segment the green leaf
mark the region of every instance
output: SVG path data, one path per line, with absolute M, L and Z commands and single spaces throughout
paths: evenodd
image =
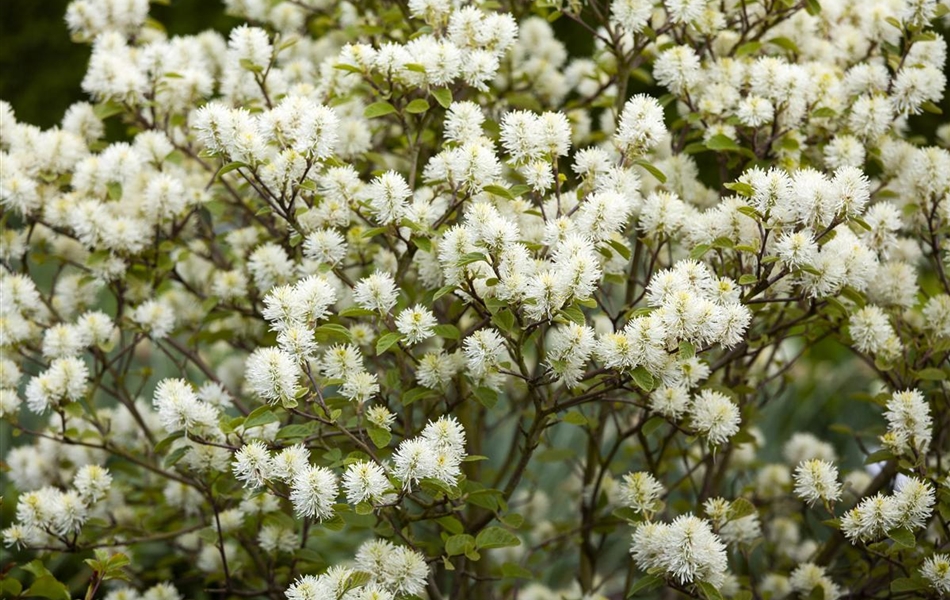
M 431 242 L 428 238 L 416 236 L 412 236 L 411 240 L 416 247 L 425 252 L 430 253 L 432 252 L 432 246 Z
M 459 267 L 465 266 L 471 264 L 478 262 L 487 262 L 487 257 L 483 253 L 477 252 L 473 252 L 462 255 L 456 264 Z
M 15 597 L 20 596 L 22 589 L 22 585 L 18 580 L 11 576 L 7 576 L 0 580 L 0 596 L 5 597 Z
M 513 562 L 504 562 L 501 567 L 501 572 L 504 577 L 521 578 L 530 580 L 534 579 L 532 572 Z
M 491 194 L 505 198 L 510 200 L 514 200 L 515 196 L 506 188 L 502 186 L 496 185 L 487 185 L 482 188 L 482 190 Z
M 244 424 L 245 430 L 279 421 L 279 419 L 268 406 L 262 406 L 251 412 L 246 418 Z
M 640 366 L 630 372 L 635 384 L 643 390 L 648 392 L 652 390 L 655 384 L 652 374 L 643 367 Z
M 396 332 L 389 332 L 380 337 L 377 341 L 376 346 L 376 351 L 377 355 L 381 355 L 404 338 L 403 334 Z
M 574 304 L 562 310 L 561 313 L 570 321 L 580 325 L 586 324 L 586 319 L 582 310 Z
M 696 583 L 707 600 L 723 600 L 723 597 L 717 588 L 708 582 L 701 581 Z
M 390 114 L 395 113 L 396 109 L 391 103 L 384 101 L 380 101 L 369 104 L 364 111 L 364 117 L 368 119 L 376 118 Z
M 629 248 L 622 243 L 616 240 L 608 240 L 606 243 L 618 253 L 622 257 L 626 260 L 630 260 L 632 254 Z
M 498 403 L 498 393 L 491 389 L 486 387 L 479 387 L 474 390 L 473 394 L 478 402 L 486 408 L 491 409 Z
M 940 368 L 929 367 L 916 372 L 916 377 L 921 380 L 940 381 L 947 378 L 946 372 Z
M 666 419 L 660 416 L 656 416 L 651 418 L 645 422 L 641 428 L 641 430 L 644 436 L 649 436 L 655 431 L 662 425 L 666 423 Z
M 120 113 L 124 112 L 125 109 L 121 103 L 110 100 L 96 105 L 93 110 L 95 115 L 98 119 L 103 120 Z
M 790 39 L 786 37 L 775 37 L 767 40 L 767 42 L 780 47 L 794 54 L 799 54 L 800 50 L 795 42 Z
M 387 446 L 391 440 L 392 436 L 390 431 L 379 427 L 369 426 L 367 429 L 367 433 L 374 445 L 378 448 L 383 448 Z
M 245 58 L 246 59 L 240 59 L 239 62 L 240 66 L 244 69 L 256 73 L 263 73 L 263 67 L 257 64 L 250 60 Z
M 754 195 L 754 188 L 749 184 L 741 182 L 730 182 L 723 184 L 725 188 L 736 192 L 745 197 L 750 197 Z M 754 209 L 752 217 L 755 215 Z
M 475 538 L 468 534 L 458 534 L 449 537 L 445 543 L 445 551 L 448 556 L 452 556 L 464 554 L 475 547 Z
M 738 282 L 740 286 L 747 286 L 755 284 L 758 280 L 756 276 L 751 274 L 744 274 L 739 278 Z
M 451 324 L 440 324 L 433 327 L 433 332 L 438 336 L 447 339 L 456 340 L 460 338 L 460 332 L 458 328 Z
M 738 58 L 739 57 L 750 55 L 755 53 L 762 47 L 762 43 L 757 41 L 751 41 L 753 42 L 748 42 L 738 47 L 735 51 L 734 56 Z
M 755 506 L 748 500 L 744 498 L 738 498 L 731 503 L 728 513 L 729 520 L 736 520 L 757 513 Z
M 661 586 L 665 581 L 661 576 L 651 574 L 639 579 L 632 584 L 626 595 L 627 598 L 638 595 L 645 592 L 651 591 Z
M 929 586 L 922 578 L 916 577 L 911 578 L 899 578 L 892 581 L 890 585 L 890 591 L 893 593 L 900 593 L 917 591 L 925 589 Z
M 681 341 L 678 348 L 679 354 L 679 358 L 684 359 L 692 359 L 695 355 L 695 349 L 694 345 L 686 341 Z
M 806 0 L 805 4 L 807 13 L 812 16 L 816 16 L 821 13 L 821 7 L 818 0 Z
M 447 285 L 437 290 L 433 296 L 433 301 L 437 300 L 441 297 L 445 295 L 454 291 L 456 286 L 452 285 Z
M 580 426 L 584 426 L 588 425 L 588 419 L 580 412 L 575 410 L 567 413 L 562 419 L 565 422 L 574 425 Z
M 452 102 L 452 94 L 450 90 L 446 88 L 439 88 L 437 89 L 431 90 L 431 93 L 442 107 L 447 109 Z
M 42 597 L 54 600 L 70 600 L 71 596 L 66 586 L 51 575 L 43 575 L 35 580 L 27 591 L 25 592 L 24 596 L 29 597 Z
M 690 258 L 694 260 L 699 260 L 707 252 L 711 249 L 711 246 L 707 244 L 700 244 L 692 249 L 690 253 Z
M 22 567 L 25 570 L 38 578 L 45 576 L 50 576 L 52 575 L 45 565 L 38 559 L 34 559 Z
M 707 148 L 716 151 L 736 151 L 740 149 L 740 146 L 732 139 L 722 134 L 718 134 L 711 137 L 706 143 Z
M 216 172 L 216 177 L 219 181 L 223 175 L 235 170 L 239 169 L 243 167 L 249 167 L 246 163 L 239 161 L 235 161 L 227 164 L 222 167 Z
M 403 394 L 401 400 L 403 405 L 407 406 L 419 400 L 436 395 L 436 391 L 423 387 L 416 387 Z
M 822 107 L 813 111 L 811 116 L 815 118 L 832 118 L 837 116 L 837 112 L 833 109 L 829 107 Z
M 413 114 L 425 113 L 430 107 L 429 103 L 424 99 L 419 98 L 412 101 L 406 106 L 406 112 Z
M 901 546 L 908 548 L 914 548 L 916 545 L 916 539 L 914 534 L 907 528 L 901 528 L 899 529 L 895 529 L 888 532 L 888 537 Z
M 121 200 L 123 194 L 123 190 L 122 186 L 119 182 L 113 181 L 107 182 L 107 191 L 109 199 L 113 201 L 117 201 Z
M 651 174 L 655 178 L 661 183 L 665 183 L 667 179 L 664 173 L 656 167 L 647 161 L 640 159 L 636 159 L 635 164 L 643 168 Z
M 334 340 L 344 343 L 348 343 L 352 342 L 352 336 L 349 330 L 341 325 L 333 323 L 327 323 L 318 327 L 314 330 L 314 334 L 317 341 L 324 342 L 328 342 Z
M 373 316 L 377 313 L 371 310 L 358 307 L 351 307 L 340 311 L 341 312 L 337 315 L 341 317 L 355 318 L 362 317 Z
M 452 534 L 460 534 L 464 532 L 464 527 L 458 519 L 450 516 L 446 516 L 435 519 L 445 530 Z
M 493 526 L 485 529 L 478 533 L 475 541 L 476 547 L 480 550 L 495 548 L 517 546 L 521 543 L 518 537 L 501 527 Z
M 184 437 L 184 431 L 177 431 L 164 438 L 156 444 L 153 450 L 154 454 L 159 455 L 163 454 L 171 445 L 174 441 L 183 437 Z
M 173 466 L 183 458 L 185 454 L 191 450 L 190 446 L 185 445 L 177 448 L 171 453 L 166 457 L 163 463 L 165 468 L 169 468 Z

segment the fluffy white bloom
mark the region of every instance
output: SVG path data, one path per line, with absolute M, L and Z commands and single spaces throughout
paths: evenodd
M 327 468 L 310 465 L 292 479 L 290 498 L 297 516 L 314 518 L 320 520 L 330 517 L 333 513 L 333 505 L 338 495 L 339 491 L 336 475 Z
M 387 556 L 383 565 L 382 578 L 385 585 L 399 595 L 418 595 L 424 592 L 429 571 L 428 566 L 423 555 L 409 548 L 399 546 L 394 548 Z
M 887 314 L 879 307 L 872 305 L 868 305 L 852 314 L 849 321 L 849 329 L 855 348 L 862 352 L 875 355 L 880 353 L 888 347 L 892 339 L 900 346 Z
M 569 324 L 555 328 L 550 337 L 550 342 L 547 348 L 547 362 L 552 372 L 568 386 L 575 387 L 584 373 L 584 369 L 595 347 L 595 334 L 592 328 L 574 323 Z
M 25 391 L 25 398 L 28 408 L 35 413 L 42 413 L 50 408 L 57 407 L 66 402 L 76 402 L 84 397 L 87 389 L 89 373 L 85 364 L 80 358 L 70 357 L 56 359 L 51 362 L 50 367 L 39 375 L 30 379 Z
M 894 528 L 901 519 L 900 508 L 894 498 L 877 493 L 873 496 L 864 498 L 856 507 L 846 512 L 841 518 L 841 529 L 845 536 L 855 544 L 857 540 L 869 541 L 881 538 L 890 530 Z
M 725 581 L 727 565 L 726 550 L 725 546 L 711 528 L 709 522 L 691 515 L 682 515 L 669 524 L 657 523 L 645 523 L 638 526 L 634 534 L 631 550 L 634 560 L 642 570 L 659 567 L 682 584 L 701 581 L 709 583 L 715 587 L 720 587 Z
M 610 4 L 611 21 L 632 33 L 639 33 L 648 23 L 653 11 L 653 2 L 650 0 L 612 0 Z
M 920 456 L 925 455 L 931 443 L 933 422 L 931 416 L 930 407 L 920 390 L 913 389 L 894 393 L 888 401 L 884 415 L 888 423 L 888 433 L 885 437 L 885 442 L 895 453 L 902 454 L 910 450 Z
M 469 369 L 476 378 L 483 377 L 497 367 L 505 351 L 503 339 L 495 329 L 482 329 L 474 332 L 463 341 L 463 348 Z
M 265 444 L 258 440 L 245 445 L 235 453 L 232 469 L 237 480 L 244 482 L 244 486 L 253 489 L 263 486 L 271 478 L 273 469 L 273 460 Z
M 283 400 L 294 399 L 299 388 L 298 384 L 299 370 L 293 356 L 278 348 L 266 347 L 255 350 L 247 359 L 245 371 L 247 382 L 252 392 L 269 403 L 275 403 Z
M 806 596 L 810 594 L 817 588 L 821 588 L 823 597 L 828 600 L 836 600 L 841 597 L 841 593 L 840 588 L 828 577 L 824 568 L 813 563 L 805 563 L 798 566 L 791 574 L 789 578 L 789 583 L 792 590 Z
M 356 303 L 364 309 L 377 311 L 381 313 L 388 313 L 398 300 L 398 291 L 392 276 L 388 273 L 377 271 L 371 275 L 360 280 L 353 289 L 353 296 Z
M 407 199 L 413 194 L 405 180 L 400 174 L 394 171 L 388 171 L 372 181 L 366 191 L 370 208 L 377 221 L 383 225 L 397 223 L 404 215 L 408 206 Z
M 665 492 L 664 488 L 654 476 L 647 472 L 634 472 L 625 475 L 620 486 L 620 496 L 623 504 L 639 513 L 651 514 L 656 510 L 659 497 Z
M 217 429 L 218 411 L 211 406 L 199 400 L 191 384 L 182 379 L 162 379 L 154 391 L 153 406 L 158 410 L 158 418 L 166 431 L 171 432 L 184 430 L 188 432 L 205 433 Z
M 894 498 L 900 517 L 896 525 L 898 527 L 905 527 L 913 530 L 925 527 L 932 514 L 935 501 L 935 494 L 932 485 L 915 477 L 908 477 L 898 481 L 897 488 Z
M 309 452 L 303 445 L 296 444 L 285 448 L 276 454 L 271 461 L 270 469 L 271 477 L 288 483 L 292 482 L 294 478 L 308 467 L 309 463 Z
M 343 486 L 348 502 L 355 505 L 361 502 L 377 502 L 383 499 L 387 491 L 391 486 L 383 468 L 375 463 L 367 461 L 362 461 L 352 464 L 347 468 L 343 476 Z
M 841 485 L 837 480 L 838 472 L 836 467 L 831 463 L 815 459 L 815 460 L 804 461 L 798 465 L 794 473 L 795 487 L 795 494 L 811 505 L 820 500 L 827 502 L 833 502 L 841 498 Z
M 931 585 L 939 594 L 950 595 L 950 555 L 944 554 L 934 554 L 926 559 L 923 563 L 920 569 L 921 575 L 930 582 Z
M 404 441 L 398 446 L 393 458 L 394 467 L 393 474 L 403 482 L 403 488 L 408 490 L 415 483 L 424 478 L 432 476 L 436 467 L 436 455 L 434 445 L 423 439 L 410 439 Z
M 658 83 L 666 87 L 674 94 L 682 95 L 694 84 L 701 79 L 700 60 L 695 51 L 690 46 L 675 46 L 660 53 L 655 62 L 653 74 Z M 702 5 L 703 1 L 687 0 L 691 3 Z
M 154 339 L 160 339 L 168 336 L 175 327 L 176 319 L 174 310 L 168 303 L 161 300 L 149 300 L 138 306 L 130 315 L 132 319 L 148 332 L 150 337 Z
M 693 428 L 704 434 L 711 445 L 718 445 L 726 441 L 739 431 L 740 419 L 739 408 L 723 394 L 710 390 L 702 390 L 690 405 L 689 412 Z
M 73 479 L 73 484 L 80 496 L 86 503 L 91 504 L 96 502 L 107 494 L 112 484 L 112 478 L 108 470 L 98 465 L 93 464 L 89 464 L 81 467 L 77 472 Z
M 433 329 L 438 323 L 431 310 L 422 305 L 417 305 L 400 312 L 395 321 L 398 331 L 404 335 L 408 345 L 414 345 L 432 336 L 433 334 Z

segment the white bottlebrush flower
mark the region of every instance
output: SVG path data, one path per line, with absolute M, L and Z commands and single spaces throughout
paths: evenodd
M 284 448 L 274 456 L 270 466 L 272 478 L 281 480 L 286 483 L 291 483 L 295 477 L 306 469 L 309 464 L 309 451 L 303 445 L 295 444 L 295 445 Z
M 416 305 L 400 312 L 395 321 L 398 331 L 405 336 L 405 340 L 408 345 L 414 345 L 432 336 L 433 334 L 433 329 L 438 323 L 431 310 L 422 305 Z
M 218 411 L 211 406 L 199 400 L 191 384 L 182 379 L 172 379 L 168 378 L 160 381 L 155 390 L 153 398 L 153 406 L 157 409 L 159 422 L 169 432 L 181 431 L 194 432 L 199 434 L 217 430 Z
M 354 505 L 363 502 L 377 502 L 382 501 L 387 491 L 392 487 L 382 467 L 375 463 L 367 461 L 361 461 L 348 466 L 343 476 L 343 486 L 348 502 Z
M 169 303 L 159 300 L 149 300 L 135 308 L 130 315 L 132 320 L 142 326 L 152 339 L 160 339 L 168 336 L 175 327 L 176 319 L 174 310 Z
M 924 561 L 920 569 L 921 574 L 939 594 L 950 595 L 950 555 L 944 554 L 933 554 Z
M 82 336 L 78 327 L 74 325 L 64 324 L 57 324 L 46 330 L 43 337 L 42 353 L 45 358 L 56 358 L 74 356 L 80 353 L 84 345 Z
M 652 0 L 611 0 L 610 7 L 611 21 L 617 25 L 625 29 L 631 33 L 638 33 L 648 24 L 654 8 L 654 4 Z
M 373 405 L 366 411 L 367 420 L 375 426 L 381 429 L 388 431 L 390 430 L 392 425 L 396 421 L 396 416 L 384 406 L 380 405 Z
M 28 407 L 32 412 L 40 414 L 51 408 L 58 407 L 67 402 L 77 402 L 85 396 L 88 384 L 89 372 L 83 360 L 73 357 L 53 359 L 48 369 L 30 380 L 25 391 L 25 399 Z
M 423 555 L 409 548 L 399 546 L 394 548 L 387 555 L 384 563 L 381 577 L 385 586 L 400 595 L 419 595 L 424 592 L 429 572 L 429 568 Z
M 935 494 L 933 488 L 930 484 L 915 477 L 899 478 L 894 498 L 900 517 L 896 527 L 904 527 L 914 530 L 925 527 L 932 514 L 935 501 Z
M 739 408 L 727 397 L 721 393 L 710 390 L 702 390 L 690 405 L 689 412 L 693 428 L 706 436 L 710 444 L 718 445 L 726 441 L 739 431 L 740 419 Z
M 620 497 L 624 505 L 639 513 L 651 514 L 656 510 L 659 497 L 665 492 L 664 488 L 654 476 L 647 472 L 634 472 L 625 475 L 620 486 Z
M 638 94 L 629 99 L 625 104 L 621 113 L 619 126 L 615 133 L 615 139 L 620 148 L 626 153 L 641 154 L 654 148 L 663 138 L 667 132 L 664 122 L 663 110 L 655 98 L 642 94 Z
M 388 171 L 372 181 L 366 191 L 370 209 L 379 224 L 385 225 L 396 223 L 404 216 L 408 205 L 407 200 L 413 193 L 403 177 L 394 171 Z
M 108 470 L 96 464 L 88 464 L 79 469 L 73 479 L 73 484 L 82 499 L 89 504 L 95 503 L 106 495 L 112 484 L 112 478 Z
M 266 347 L 255 350 L 247 359 L 245 372 L 248 385 L 253 392 L 265 401 L 272 403 L 295 398 L 297 394 L 299 370 L 293 356 L 278 348 Z
M 753 95 L 746 98 L 740 102 L 737 112 L 737 116 L 740 122 L 747 126 L 755 128 L 769 123 L 773 120 L 774 114 L 774 108 L 768 99 L 758 96 Z
M 725 582 L 727 562 L 725 546 L 711 528 L 709 522 L 691 515 L 682 515 L 668 525 L 662 535 L 662 548 L 658 561 L 660 566 L 681 584 L 704 581 L 718 588 Z
M 437 451 L 431 443 L 423 439 L 409 439 L 401 442 L 393 456 L 393 474 L 403 483 L 403 488 L 407 490 L 411 489 L 412 485 L 422 479 L 432 476 L 436 467 Z
M 388 273 L 377 271 L 371 275 L 360 280 L 353 289 L 354 301 L 362 308 L 379 312 L 385 314 L 395 305 L 398 299 L 398 291 L 392 276 Z
M 895 452 L 904 453 L 909 449 L 921 456 L 926 454 L 931 442 L 933 423 L 929 404 L 920 391 L 915 389 L 894 393 L 888 401 L 884 415 L 888 423 L 888 441 Z
M 376 375 L 363 371 L 349 373 L 340 389 L 340 392 L 342 396 L 360 405 L 364 404 L 369 399 L 379 393 L 380 389 Z
M 792 590 L 806 597 L 810 595 L 816 588 L 822 589 L 822 597 L 828 600 L 836 600 L 841 597 L 841 593 L 840 588 L 828 577 L 824 568 L 813 563 L 805 563 L 800 565 L 790 574 L 789 583 Z
M 327 468 L 310 465 L 297 475 L 292 481 L 290 499 L 298 516 L 314 518 L 320 521 L 333 515 L 333 505 L 338 495 L 339 491 L 336 475 Z
M 283 552 L 289 553 L 294 551 L 297 547 L 299 543 L 299 538 L 297 533 L 281 524 L 269 524 L 263 526 L 259 531 L 257 539 L 259 546 L 266 552 L 272 554 Z
M 879 539 L 896 526 L 901 519 L 900 508 L 894 498 L 877 493 L 873 496 L 864 498 L 856 507 L 846 512 L 841 518 L 841 530 L 848 539 L 854 544 L 859 540 L 867 542 Z
M 253 489 L 263 486 L 273 476 L 273 459 L 266 445 L 258 439 L 245 445 L 235 453 L 232 469 L 237 480 L 244 482 L 244 486 Z
M 464 340 L 463 349 L 470 372 L 477 378 L 481 378 L 497 367 L 505 351 L 503 340 L 495 329 L 482 329 L 474 332 Z
M 838 473 L 837 468 L 831 463 L 815 459 L 802 462 L 797 467 L 794 474 L 796 495 L 811 505 L 820 500 L 824 502 L 833 502 L 839 500 L 841 496 L 841 486 L 837 479 Z
M 874 355 L 880 354 L 888 348 L 889 341 L 896 338 L 894 330 L 886 313 L 879 307 L 872 305 L 868 305 L 853 313 L 849 320 L 849 330 L 854 343 L 854 347 L 861 352 Z
M 693 48 L 686 46 L 675 46 L 660 53 L 654 64 L 654 77 L 659 84 L 665 86 L 673 93 L 679 95 L 683 94 L 698 82 L 702 80 L 700 65 L 700 59 Z

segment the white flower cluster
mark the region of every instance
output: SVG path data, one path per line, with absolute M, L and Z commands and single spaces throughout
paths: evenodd
M 649 522 L 638 525 L 633 535 L 632 554 L 637 566 L 644 570 L 658 568 L 668 576 L 677 580 L 680 584 L 706 582 L 718 588 L 725 582 L 727 575 L 727 564 L 726 547 L 712 529 L 709 522 L 691 515 L 682 515 L 669 523 Z
M 355 568 L 335 566 L 318 576 L 305 575 L 292 584 L 286 592 L 287 600 L 322 600 L 326 598 L 336 598 L 346 600 L 392 600 L 397 597 L 417 596 L 424 591 L 429 570 L 423 555 L 405 546 L 397 546 L 385 540 L 372 540 L 364 543 L 358 550 L 355 559 Z M 354 576 L 362 573 L 359 584 L 353 586 Z
M 863 499 L 857 506 L 844 514 L 841 519 L 841 530 L 852 543 L 873 541 L 883 537 L 893 530 L 904 528 L 912 531 L 924 527 L 932 514 L 935 501 L 935 495 L 932 485 L 915 477 L 904 478 L 895 493 L 891 495 L 876 494 Z
M 64 491 L 55 487 L 47 486 L 20 494 L 16 507 L 16 522 L 2 531 L 3 543 L 8 546 L 26 547 L 46 545 L 47 541 L 55 538 L 67 540 L 79 533 L 83 525 L 97 507 L 97 503 L 107 497 L 112 483 L 112 477 L 108 470 L 96 464 L 87 464 L 79 469 L 74 476 L 71 489 Z
M 398 446 L 393 456 L 393 473 L 402 483 L 403 489 L 409 490 L 423 479 L 430 478 L 438 480 L 449 486 L 455 486 L 461 473 L 460 465 L 466 456 L 465 445 L 465 431 L 455 418 L 444 416 L 435 421 L 430 421 L 423 430 L 420 436 L 405 440 Z

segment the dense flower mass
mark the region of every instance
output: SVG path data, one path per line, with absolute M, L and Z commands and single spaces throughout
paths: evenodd
M 943 118 L 948 0 L 603 0 L 587 2 L 224 0 L 231 29 L 171 36 L 141 0 L 72 0 L 64 17 L 74 41 L 92 46 L 80 101 L 48 130 L 18 120 L 14 105 L 0 101 L 0 415 L 3 434 L 4 544 L 12 556 L 0 582 L 4 595 L 159 600 L 197 597 L 374 600 L 465 598 L 617 598 L 650 593 L 700 598 L 937 598 L 949 595 L 950 423 L 950 124 Z

